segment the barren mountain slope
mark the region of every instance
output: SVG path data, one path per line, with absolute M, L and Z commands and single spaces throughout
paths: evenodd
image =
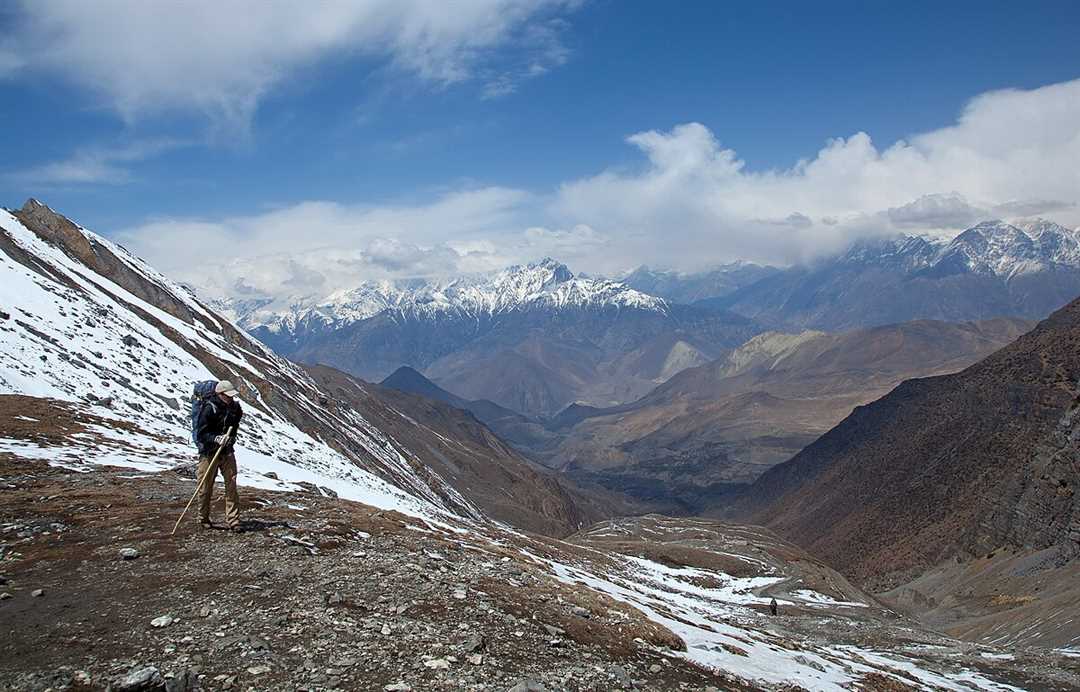
M 765 473 L 752 487 L 738 515 L 763 521 L 858 581 L 876 587 L 896 586 L 949 559 L 967 561 L 1005 545 L 1034 550 L 1054 548 L 1065 563 L 1074 558 L 1080 548 L 1076 491 L 1080 481 L 1076 456 L 1074 412 L 1080 374 L 1080 302 L 1075 300 L 1007 347 L 957 374 L 906 381 L 880 400 L 861 407 L 793 459 Z
M 1014 340 L 1034 324 L 1023 320 L 999 319 L 976 323 L 953 324 L 925 321 L 832 334 L 817 332 L 758 335 L 725 357 L 703 366 L 684 370 L 640 400 L 611 409 L 582 412 L 583 420 L 570 428 L 559 447 L 538 457 L 574 477 L 631 494 L 660 508 L 676 511 L 708 511 L 713 498 L 728 491 L 730 484 L 750 482 L 769 467 L 786 460 L 845 417 L 856 406 L 875 400 L 906 378 L 957 371 Z

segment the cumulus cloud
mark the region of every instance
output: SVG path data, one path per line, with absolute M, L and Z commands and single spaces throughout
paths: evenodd
M 484 69 L 484 56 L 492 50 L 520 44 L 543 66 L 555 66 L 560 43 L 550 24 L 555 14 L 574 8 L 578 0 L 472 0 L 468 2 L 432 2 L 428 0 L 331 0 L 309 3 L 280 0 L 255 0 L 164 2 L 133 0 L 23 0 L 17 11 L 11 45 L 0 45 L 0 74 L 28 70 L 57 73 L 99 94 L 106 103 L 128 119 L 172 108 L 196 109 L 216 119 L 237 124 L 247 123 L 261 97 L 289 75 L 321 60 L 352 54 L 383 62 L 437 84 L 450 84 L 468 79 Z M 528 73 L 520 70 L 512 79 L 521 79 Z
M 831 140 L 813 157 L 784 170 L 753 171 L 706 127 L 697 123 L 680 124 L 668 131 L 647 131 L 627 139 L 647 158 L 641 170 L 611 170 L 561 185 L 552 210 L 563 222 L 587 224 L 601 232 L 619 232 L 620 246 L 605 255 L 612 261 L 621 252 L 630 263 L 634 257 L 678 267 L 703 266 L 738 257 L 776 262 L 795 261 L 835 249 L 859 235 L 917 229 L 940 230 L 1011 211 L 1053 211 L 1058 221 L 1076 226 L 1080 221 L 1075 205 L 1080 189 L 1080 79 L 1032 90 L 1005 90 L 986 93 L 969 102 L 955 124 L 878 149 L 865 132 Z M 792 218 L 793 210 L 813 223 L 774 223 Z M 1056 200 L 1050 204 L 1016 203 L 1012 200 Z

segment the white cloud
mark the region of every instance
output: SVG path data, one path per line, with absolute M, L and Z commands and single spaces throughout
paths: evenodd
M 991 216 L 1045 215 L 1066 225 L 1080 225 L 1080 80 L 1029 91 L 990 92 L 972 101 L 954 125 L 878 149 L 863 132 L 828 142 L 816 156 L 785 170 L 754 172 L 700 123 L 681 124 L 666 132 L 648 131 L 627 138 L 647 158 L 640 170 L 611 170 L 564 184 L 547 197 L 498 186 L 459 191 L 419 204 L 346 205 L 330 202 L 308 202 L 264 213 L 222 220 L 176 219 L 155 221 L 124 233 L 124 242 L 169 273 L 219 294 L 278 292 L 283 281 L 315 291 L 346 287 L 368 278 L 445 275 L 490 269 L 551 255 L 581 272 L 613 274 L 641 264 L 695 270 L 737 258 L 776 263 L 795 261 L 836 249 L 858 236 L 905 231 L 952 231 Z
M 74 184 L 120 184 L 129 182 L 134 179 L 129 165 L 186 145 L 184 141 L 168 138 L 132 141 L 120 146 L 98 146 L 79 149 L 66 159 L 43 164 L 22 170 L 7 173 L 4 177 L 31 185 Z
M 585 223 L 603 233 L 618 234 L 620 242 L 603 255 L 607 264 L 645 262 L 691 268 L 738 257 L 776 262 L 793 261 L 836 248 L 856 235 L 917 228 L 936 230 L 1010 211 L 1051 212 L 1055 219 L 1074 226 L 1080 222 L 1076 205 L 1080 190 L 1080 84 L 1078 80 L 1026 91 L 1008 90 L 985 93 L 970 102 L 954 125 L 915 136 L 880 150 L 864 132 L 830 141 L 816 156 L 785 170 L 752 172 L 733 150 L 723 148 L 712 132 L 698 122 L 680 125 L 667 132 L 648 131 L 627 138 L 647 156 L 647 165 L 639 171 L 612 170 L 562 185 L 552 209 L 564 223 Z
M 15 48 L 0 46 L 0 73 L 26 69 L 58 73 L 94 91 L 127 119 L 174 108 L 194 109 L 235 125 L 245 125 L 262 96 L 288 76 L 321 60 L 358 55 L 387 63 L 439 85 L 467 80 L 481 67 L 486 53 L 517 42 L 545 65 L 557 64 L 548 57 L 559 48 L 558 36 L 546 31 L 554 14 L 574 8 L 579 0 L 468 0 L 456 3 L 437 0 L 329 0 L 311 3 L 282 0 L 189 0 L 181 3 L 158 0 L 23 0 L 12 35 Z M 533 21 L 539 21 L 541 40 L 534 39 Z
M 305 202 L 264 213 L 215 221 L 196 219 L 159 219 L 118 233 L 117 240 L 171 276 L 205 290 L 212 296 L 281 292 L 282 283 L 290 293 L 351 286 L 363 279 L 445 275 L 498 268 L 515 257 L 513 248 L 490 239 L 519 237 L 523 214 L 534 202 L 526 192 L 503 188 L 492 187 L 448 193 L 427 204 L 369 206 L 317 201 Z
M 962 195 L 954 192 L 950 194 L 928 194 L 901 206 L 889 208 L 886 213 L 890 221 L 897 226 L 923 228 L 967 228 L 974 224 L 978 219 L 986 217 L 990 212 L 970 205 Z

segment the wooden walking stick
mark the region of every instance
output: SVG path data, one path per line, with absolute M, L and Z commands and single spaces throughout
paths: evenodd
M 225 445 L 220 445 L 216 451 L 207 469 L 199 480 L 198 484 L 194 493 L 178 519 L 170 535 L 174 535 L 192 503 L 199 494 L 202 489 L 203 484 L 209 476 L 210 479 L 215 478 L 218 457 Z M 231 427 L 225 432 L 226 436 L 231 438 L 233 428 Z

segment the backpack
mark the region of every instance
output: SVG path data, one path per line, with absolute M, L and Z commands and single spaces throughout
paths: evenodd
M 191 429 L 192 441 L 197 444 L 196 433 L 196 426 L 202 410 L 208 400 L 214 393 L 217 381 L 215 380 L 197 382 L 194 386 L 191 401 Z

